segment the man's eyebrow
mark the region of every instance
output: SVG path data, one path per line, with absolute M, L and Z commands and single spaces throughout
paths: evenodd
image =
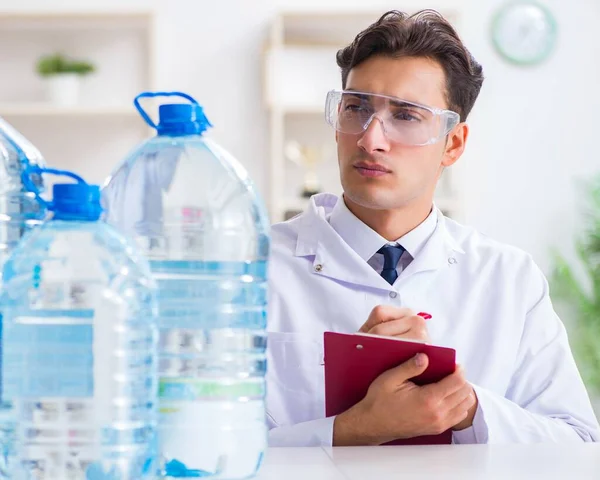
M 350 88 L 344 90 L 353 96 L 355 96 L 359 98 L 363 98 L 367 97 L 371 95 L 377 96 L 381 96 L 389 100 L 391 106 L 398 108 L 415 107 L 421 106 L 418 104 L 414 104 L 417 102 L 411 102 L 407 100 L 396 99 L 390 96 L 384 95 L 375 94 L 363 92 Z
M 402 108 L 416 108 L 419 106 L 411 102 L 402 100 L 398 99 L 399 100 L 390 99 L 390 105 L 395 107 Z
M 365 98 L 372 94 L 367 93 L 352 89 L 347 89 L 344 91 L 348 93 L 352 96 L 355 96 L 359 98 Z

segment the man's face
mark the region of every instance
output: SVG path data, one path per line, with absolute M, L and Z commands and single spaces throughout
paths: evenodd
M 365 208 L 383 210 L 400 208 L 416 201 L 433 197 L 435 186 L 444 166 L 451 163 L 448 157 L 445 137 L 435 144 L 424 146 L 408 146 L 389 140 L 384 132 L 382 123 L 374 117 L 366 131 L 359 134 L 336 133 L 341 181 L 346 199 Z M 448 108 L 445 96 L 445 75 L 441 66 L 433 60 L 413 57 L 395 58 L 375 55 L 351 70 L 347 79 L 346 89 L 391 96 L 423 105 L 444 109 Z M 385 172 L 375 173 L 367 167 L 375 165 L 385 168 Z

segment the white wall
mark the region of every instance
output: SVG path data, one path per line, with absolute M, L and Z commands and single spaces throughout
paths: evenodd
M 427 7 L 458 10 L 460 34 L 484 69 L 487 79 L 471 119 L 472 131 L 468 150 L 459 167 L 464 175 L 464 195 L 468 202 L 467 221 L 489 235 L 530 251 L 545 270 L 549 268 L 549 249 L 555 247 L 570 253 L 574 234 L 579 226 L 576 178 L 586 178 L 600 170 L 597 145 L 600 104 L 600 46 L 596 36 L 600 7 L 598 0 L 544 0 L 558 18 L 560 33 L 558 48 L 550 61 L 536 68 L 520 68 L 506 64 L 493 50 L 489 40 L 491 15 L 504 0 L 451 0 L 394 2 L 373 0 L 219 0 L 61 0 L 21 0 L 17 5 L 11 0 L 0 0 L 1 9 L 56 8 L 81 8 L 92 9 L 155 6 L 158 12 L 158 86 L 163 89 L 178 89 L 194 94 L 205 107 L 215 127 L 212 135 L 245 164 L 261 189 L 266 188 L 267 118 L 261 95 L 261 50 L 270 21 L 279 9 L 312 10 L 402 8 L 410 11 Z

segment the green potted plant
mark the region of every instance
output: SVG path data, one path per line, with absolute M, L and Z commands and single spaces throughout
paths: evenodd
M 564 311 L 574 355 L 598 414 L 600 414 L 600 175 L 589 183 L 583 191 L 587 193 L 588 203 L 585 228 L 576 240 L 576 253 L 580 268 L 558 253 L 554 253 L 554 268 L 550 283 L 552 296 L 560 309 Z
M 55 53 L 43 56 L 37 61 L 37 72 L 44 80 L 46 84 L 48 98 L 51 103 L 61 106 L 72 106 L 78 104 L 80 89 L 81 78 L 95 71 L 94 65 L 87 61 L 71 59 L 60 53 Z

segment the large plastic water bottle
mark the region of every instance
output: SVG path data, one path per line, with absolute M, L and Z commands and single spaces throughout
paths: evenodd
M 174 93 L 144 93 L 136 98 L 135 105 L 148 124 L 157 130 L 158 135 L 142 143 L 110 176 L 103 191 L 108 221 L 136 239 L 147 255 L 158 287 L 160 334 L 160 438 L 163 476 L 170 478 L 195 478 L 199 476 L 233 479 L 250 477 L 258 470 L 266 445 L 265 397 L 267 273 L 269 223 L 262 202 L 244 168 L 230 155 L 203 134 L 210 125 L 197 101 L 188 95 Z M 138 103 L 142 97 L 180 96 L 192 103 L 161 104 L 157 126 Z
M 2 279 L 2 266 L 9 255 L 26 231 L 40 224 L 45 215 L 45 208 L 36 198 L 34 193 L 27 191 L 23 184 L 21 175 L 27 167 L 32 166 L 44 167 L 45 162 L 38 149 L 34 146 L 9 124 L 0 117 L 0 283 Z M 0 403 L 0 479 L 5 480 L 9 478 L 9 461 L 13 454 L 11 450 L 14 444 L 14 434 L 11 407 L 11 403 Z M 38 175 L 33 175 L 31 179 L 37 190 L 43 190 L 42 178 Z M 2 317 L 2 311 L 0 307 L 0 326 Z M 2 332 L 0 328 L 0 343 L 2 336 Z
M 18 243 L 24 232 L 34 226 L 39 225 L 45 214 L 45 210 L 32 192 L 28 192 L 22 182 L 21 175 L 27 166 L 34 166 L 45 167 L 45 162 L 39 151 L 13 127 L 0 117 L 0 268 L 14 246 Z M 40 176 L 33 176 L 32 181 L 38 190 L 44 190 Z
M 114 228 L 99 220 L 101 212 L 99 187 L 85 184 L 81 178 L 62 171 L 80 182 L 54 185 L 52 202 L 47 206 L 54 216 L 24 236 L 4 265 L 3 293 L 0 300 L 3 313 L 2 374 L 2 399 L 12 401 L 16 433 L 16 458 L 12 463 L 11 480 L 136 480 L 156 478 L 157 350 L 158 333 L 155 288 L 146 260 Z M 54 170 L 36 169 L 38 176 L 41 172 L 62 173 Z

